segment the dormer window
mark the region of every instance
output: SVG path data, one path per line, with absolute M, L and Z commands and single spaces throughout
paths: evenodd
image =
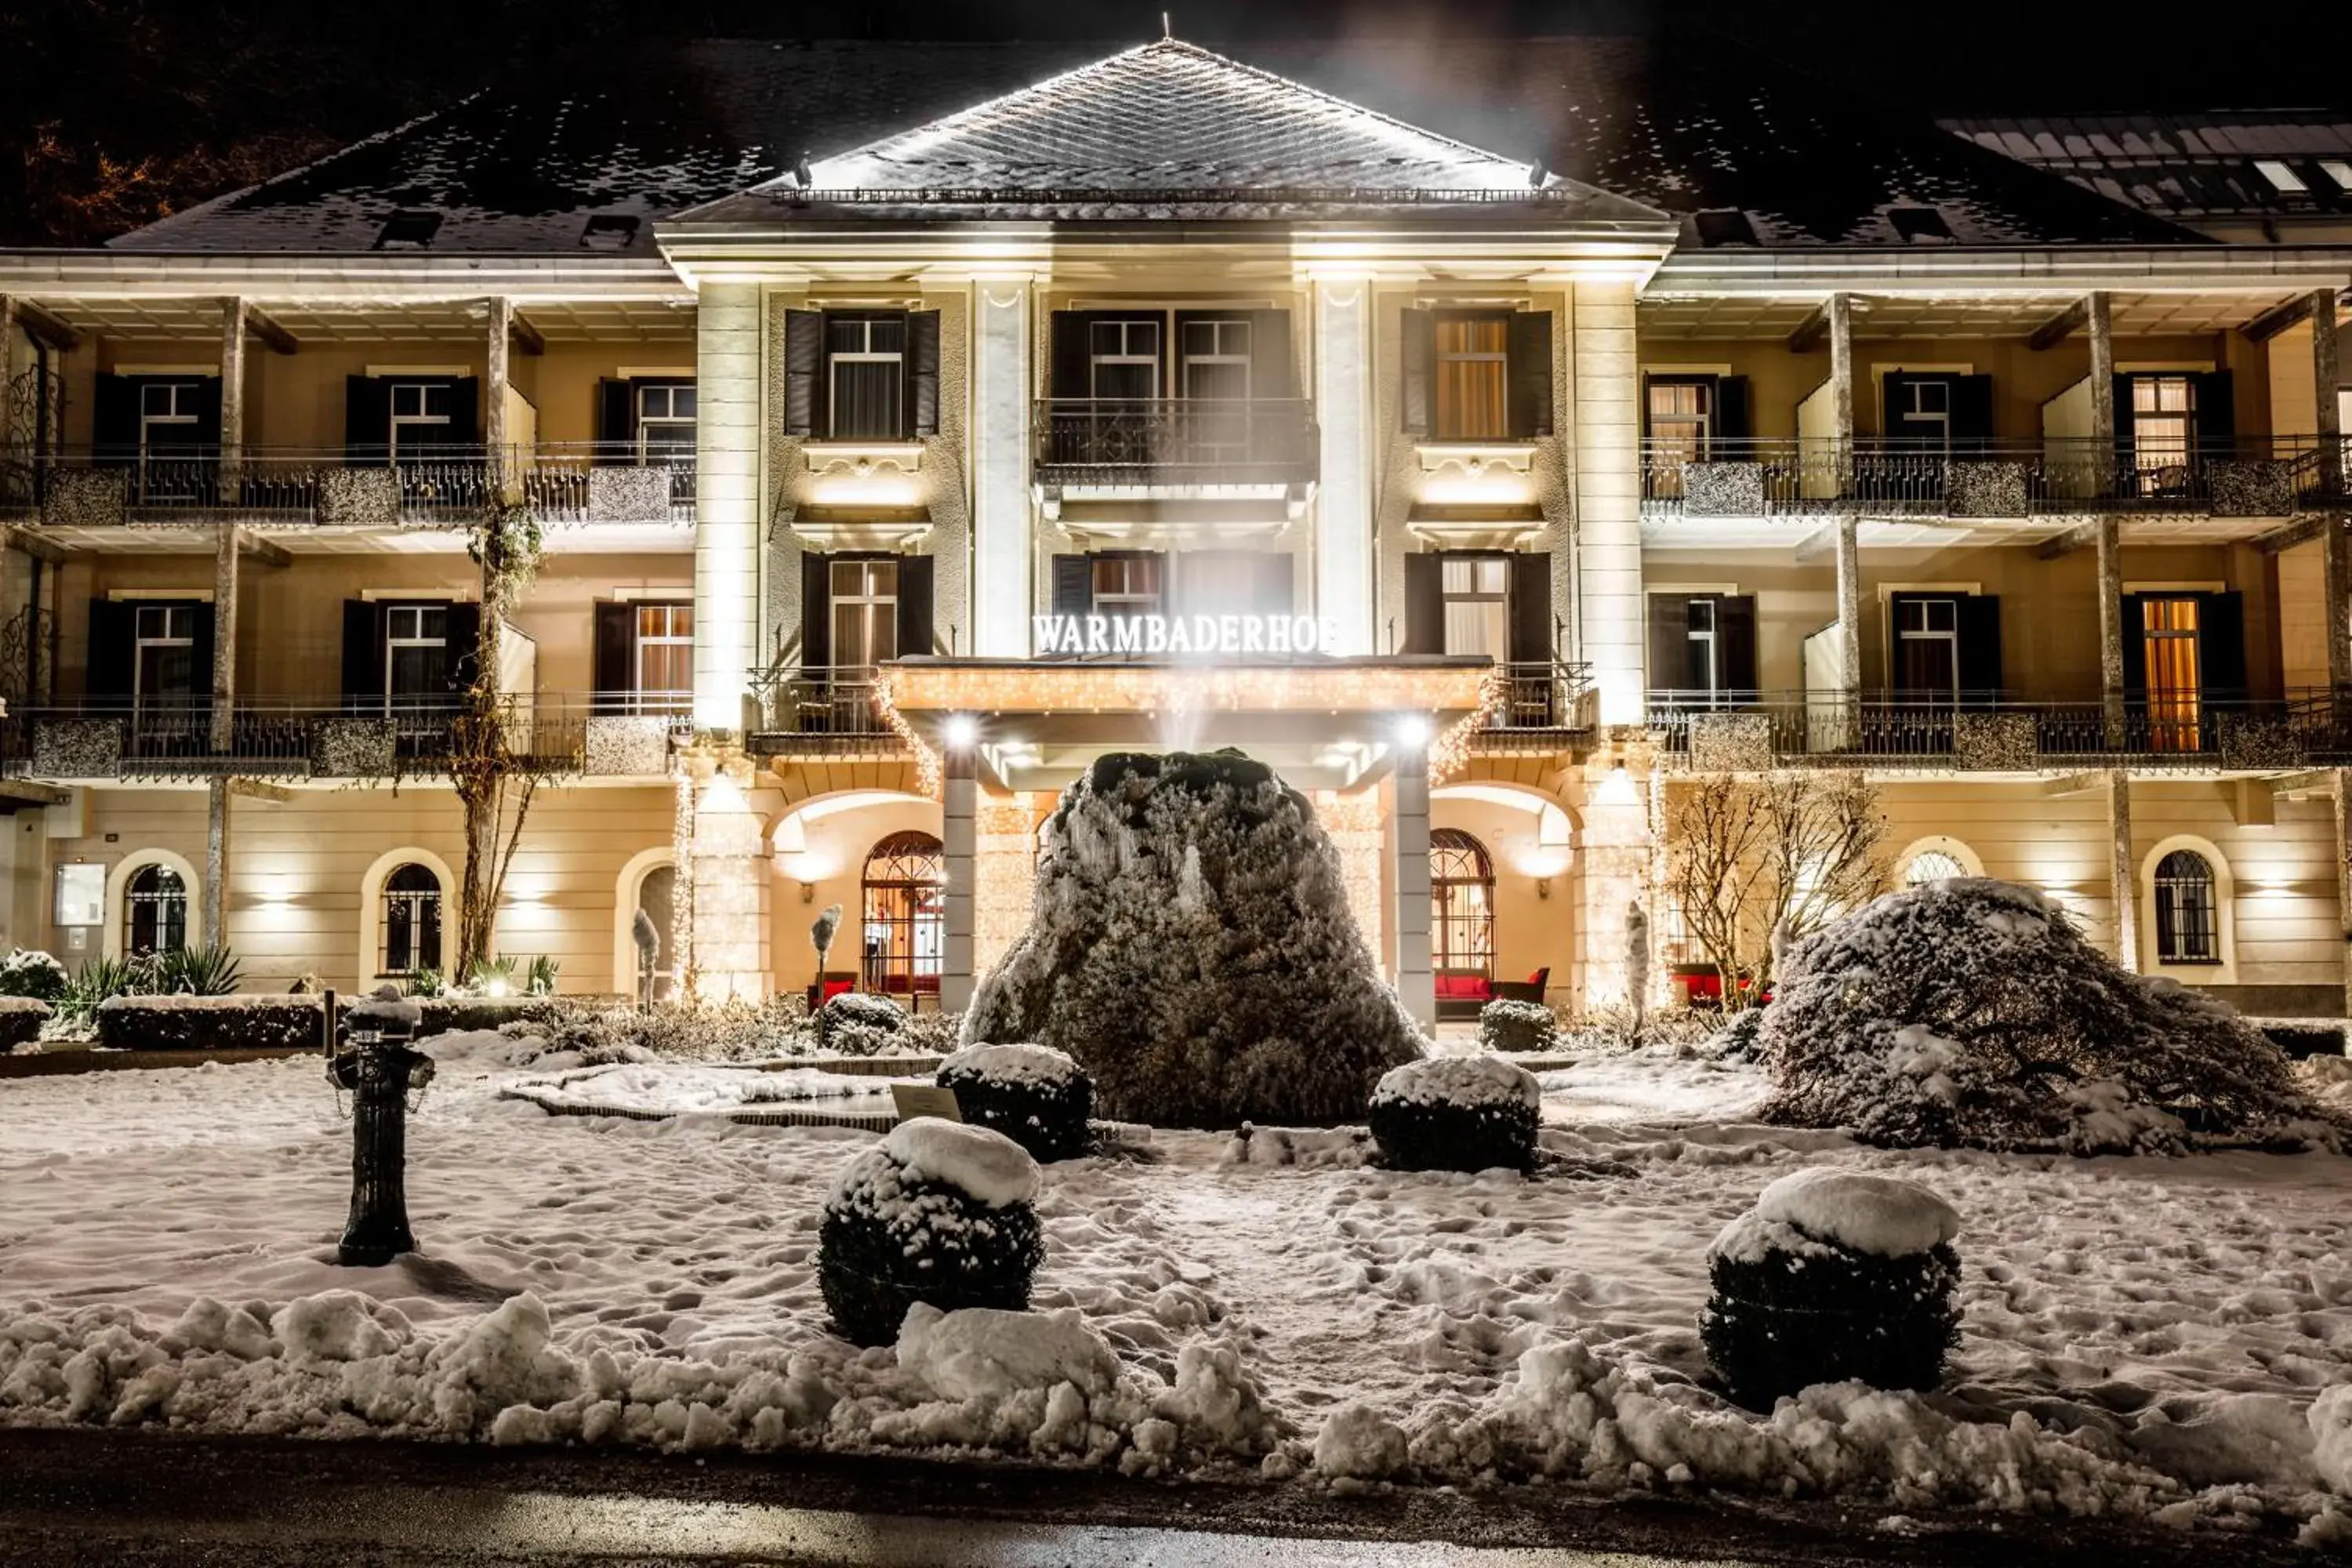
M 1745 212 L 1737 208 L 1696 212 L 1692 218 L 1700 246 L 1710 248 L 1727 246 L 1755 246 L 1760 243 L 1752 221 Z
M 587 217 L 579 243 L 585 249 L 614 251 L 625 249 L 635 240 L 641 226 L 642 218 L 632 215 L 597 214 Z
M 1889 209 L 1888 217 L 1899 237 L 1909 243 L 1937 243 L 1952 241 L 1954 237 L 1944 216 L 1936 208 L 1917 206 L 1902 206 Z
M 403 210 L 395 213 L 383 226 L 374 246 L 377 250 L 416 250 L 429 248 L 443 221 L 443 214 L 423 210 Z

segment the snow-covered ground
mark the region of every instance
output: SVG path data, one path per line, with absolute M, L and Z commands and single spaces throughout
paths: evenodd
M 1045 1313 L 1033 1342 L 964 1328 L 927 1332 L 928 1352 L 858 1352 L 828 1336 L 814 1276 L 818 1213 L 837 1173 L 873 1136 L 844 1130 L 553 1116 L 495 1092 L 525 1079 L 487 1038 L 453 1046 L 410 1131 L 409 1205 L 423 1252 L 376 1270 L 331 1263 L 348 1192 L 349 1130 L 315 1061 L 0 1080 L 0 1421 L 173 1421 L 206 1428 L 729 1446 L 961 1447 L 1169 1470 L 1233 1463 L 1344 1488 L 1387 1478 L 1463 1482 L 1542 1473 L 1604 1488 L 1688 1486 L 1852 1495 L 1893 1510 L 1946 1506 L 2141 1512 L 2227 1527 L 2264 1513 L 2298 1519 L 2314 1543 L 2352 1542 L 2352 1160 L 2324 1154 L 2090 1160 L 1868 1151 L 1834 1135 L 1743 1124 L 1759 1087 L 1747 1070 L 1664 1057 L 1612 1058 L 1545 1074 L 1548 1169 L 1539 1178 L 1389 1173 L 1347 1132 L 1135 1135 L 1114 1155 L 1046 1167 L 1037 1205 L 1047 1240 L 1034 1305 Z M 1769 1417 L 1736 1412 L 1706 1390 L 1697 1331 L 1708 1243 L 1775 1178 L 1815 1163 L 1917 1180 L 1959 1211 L 1965 1341 L 1937 1396 L 1819 1388 Z M 583 1084 L 680 1110 L 723 1109 L 737 1074 L 631 1067 Z M 1117 1352 L 1116 1377 L 1089 1356 L 1087 1333 Z M 974 1382 L 972 1344 L 999 1358 Z

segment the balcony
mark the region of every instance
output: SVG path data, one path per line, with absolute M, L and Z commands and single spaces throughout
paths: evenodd
M 215 452 L 133 453 L 85 449 L 14 458 L 0 468 L 0 519 L 75 528 L 229 522 L 283 528 L 462 529 L 478 518 L 491 495 L 494 448 L 476 446 L 436 447 L 383 461 L 334 449 L 248 448 L 233 462 Z M 695 487 L 692 452 L 647 456 L 634 448 L 585 444 L 509 449 L 500 466 L 544 527 L 619 524 L 691 525 Z
M 814 759 L 902 755 L 906 742 L 884 718 L 876 700 L 876 670 L 864 667 L 805 667 L 772 675 L 754 683 L 754 696 L 760 709 L 759 724 L 748 740 L 753 754 L 774 757 Z
M 2276 700 L 2193 693 L 2127 699 L 2113 710 L 2103 700 L 2019 700 L 1999 693 L 1964 694 L 1956 701 L 1874 694 L 1854 699 L 1800 692 L 1737 693 L 1711 701 L 1685 693 L 1653 691 L 1649 700 L 1649 724 L 1669 759 L 1694 772 L 1749 772 L 1792 766 L 1853 767 L 1885 771 L 2049 773 L 2117 766 L 2185 772 L 2288 772 L 2352 760 L 2352 700 L 2333 700 L 2326 689 L 2305 689 Z
M 1488 752 L 1554 749 L 1570 737 L 1595 728 L 1596 697 L 1588 664 L 1554 661 L 1546 663 L 1509 663 L 1497 666 L 1498 702 L 1473 741 L 1474 749 Z
M 1972 520 L 2021 520 L 2112 513 L 2200 514 L 2217 518 L 2276 519 L 2315 505 L 2344 504 L 2345 493 L 2325 485 L 2319 444 L 2312 437 L 2248 438 L 2220 447 L 2177 452 L 2111 447 L 2085 439 L 2054 438 L 1976 442 L 1964 451 L 1883 441 L 1858 441 L 1849 454 L 1833 440 L 1766 438 L 1713 442 L 1700 459 L 1685 444 L 1646 440 L 1641 452 L 1644 519 L 1814 518 L 1844 514 Z
M 1106 487 L 1304 486 L 1318 477 L 1319 439 L 1307 399 L 1052 399 L 1037 402 L 1033 416 L 1034 480 L 1042 487 Z

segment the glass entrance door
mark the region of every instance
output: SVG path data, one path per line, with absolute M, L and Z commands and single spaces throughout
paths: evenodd
M 2150 595 L 2141 601 L 2149 750 L 2163 752 L 2195 752 L 2201 748 L 2201 703 L 2202 674 L 2200 649 L 2200 624 L 2199 600 L 2192 596 L 2160 597 Z

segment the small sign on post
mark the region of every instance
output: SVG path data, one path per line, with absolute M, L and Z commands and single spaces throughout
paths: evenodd
M 903 1121 L 928 1117 L 961 1123 L 962 1120 L 954 1090 L 935 1085 L 892 1084 L 891 1093 L 898 1120 Z

